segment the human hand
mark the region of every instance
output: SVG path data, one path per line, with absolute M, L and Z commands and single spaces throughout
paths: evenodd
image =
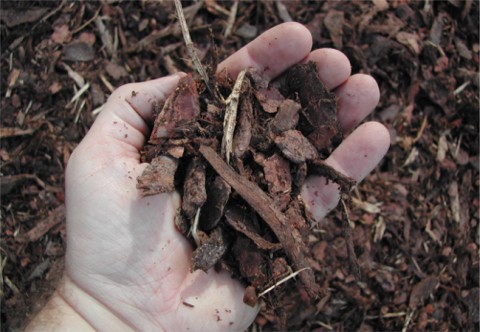
M 259 308 L 252 308 L 242 303 L 244 287 L 225 273 L 196 271 L 190 274 L 190 266 L 192 249 L 188 241 L 175 229 L 173 219 L 180 204 L 180 199 L 177 193 L 143 197 L 136 188 L 136 179 L 147 165 L 139 162 L 139 151 L 144 144 L 152 120 L 153 103 L 164 100 L 175 89 L 179 76 L 175 75 L 147 82 L 130 84 L 121 87 L 113 93 L 89 132 L 71 156 L 66 173 L 67 235 L 66 274 L 64 284 L 59 291 L 64 300 L 95 329 L 130 328 L 136 330 L 245 330 L 256 316 Z M 372 77 L 362 74 L 350 76 L 350 62 L 341 52 L 330 49 L 310 51 L 312 44 L 310 32 L 299 23 L 285 23 L 268 31 L 221 63 L 219 69 L 226 68 L 234 77 L 246 66 L 258 67 L 271 80 L 296 63 L 310 60 L 316 62 L 321 80 L 331 89 L 335 89 L 338 100 L 338 117 L 342 128 L 348 132 L 373 110 L 379 99 L 378 86 Z M 386 152 L 390 141 L 388 133 L 380 123 L 368 122 L 354 130 L 325 162 L 359 182 L 374 168 Z M 310 177 L 302 191 L 302 196 L 314 217 L 319 220 L 338 203 L 338 188 L 334 183 L 326 184 L 320 177 Z

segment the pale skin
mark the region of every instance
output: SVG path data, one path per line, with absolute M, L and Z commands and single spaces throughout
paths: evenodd
M 66 173 L 67 245 L 65 276 L 49 303 L 26 328 L 30 331 L 59 330 L 85 331 L 92 330 L 118 331 L 124 330 L 159 331 L 205 331 L 244 330 L 253 322 L 259 307 L 252 308 L 243 303 L 244 286 L 225 273 L 198 271 L 190 274 L 191 245 L 174 227 L 173 219 L 180 202 L 178 193 L 163 194 L 142 198 L 136 187 L 136 179 L 147 165 L 139 162 L 139 151 L 145 142 L 152 119 L 153 101 L 163 101 L 175 88 L 181 74 L 141 83 L 133 83 L 120 87 L 112 94 L 90 130 L 71 156 Z M 346 175 L 360 181 L 377 165 L 388 149 L 390 139 L 386 128 L 378 122 L 367 122 L 356 127 L 375 107 L 379 100 L 379 89 L 374 79 L 368 75 L 358 74 L 351 76 L 351 65 L 343 53 L 332 49 L 311 50 L 312 38 L 306 27 L 296 23 L 285 23 L 269 30 L 221 63 L 220 68 L 226 68 L 234 77 L 245 67 L 252 66 L 264 71 L 268 78 L 273 79 L 294 64 L 310 60 L 316 62 L 321 80 L 338 95 L 338 117 L 343 129 L 350 134 L 328 159 L 327 163 Z M 325 179 L 311 177 L 302 191 L 302 197 L 316 219 L 321 220 L 338 202 L 338 189 L 335 184 L 325 184 Z

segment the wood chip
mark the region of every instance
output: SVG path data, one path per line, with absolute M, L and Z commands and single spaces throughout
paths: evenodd
M 178 160 L 167 156 L 160 156 L 153 159 L 150 164 L 146 167 L 141 176 L 137 177 L 137 189 L 142 190 L 142 195 L 146 196 L 151 195 L 155 195 L 161 193 L 171 192 L 175 190 L 174 181 L 175 173 L 178 166 Z
M 35 227 L 31 229 L 22 237 L 22 241 L 27 242 L 31 242 L 36 241 L 41 238 L 51 229 L 55 226 L 65 221 L 66 215 L 65 206 L 61 205 L 54 210 L 44 219 L 38 221 Z

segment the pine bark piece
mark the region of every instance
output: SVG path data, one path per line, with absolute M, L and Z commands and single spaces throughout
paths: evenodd
M 302 106 L 305 110 L 304 115 L 310 127 L 307 134 L 310 135 L 313 130 L 316 133 L 308 137 L 312 143 L 318 150 L 322 150 L 325 146 L 329 146 L 333 138 L 337 137 L 341 137 L 341 132 L 336 115 L 337 107 L 335 94 L 329 92 L 319 78 L 315 63 L 311 61 L 305 64 L 299 64 L 292 67 L 285 76 L 290 94 L 298 94 Z
M 283 211 L 291 200 L 290 195 L 292 188 L 292 180 L 289 162 L 278 154 L 275 154 L 263 161 L 264 175 L 265 179 L 267 182 L 270 195 L 274 198 L 275 204 L 279 209 Z
M 409 305 L 408 303 L 410 309 L 415 309 L 427 298 L 435 291 L 439 284 L 439 278 L 436 276 L 427 276 L 415 285 L 412 288 L 409 299 Z
M 200 218 L 200 228 L 206 231 L 208 231 L 215 227 L 218 223 L 223 215 L 225 207 L 230 197 L 231 187 L 218 175 L 208 187 L 207 192 L 207 200 L 202 210 Z
M 237 231 L 243 234 L 247 237 L 259 248 L 263 250 L 270 250 L 275 251 L 281 249 L 282 245 L 279 243 L 272 243 L 266 240 L 262 237 L 245 222 L 241 212 L 236 208 L 228 208 L 225 212 L 225 216 L 227 223 L 231 226 Z
M 300 163 L 318 158 L 318 153 L 316 149 L 300 131 L 296 130 L 288 130 L 279 135 L 275 137 L 274 141 L 277 146 L 282 152 L 284 156 L 290 160 L 295 163 Z
M 294 229 L 287 219 L 274 205 L 273 200 L 254 183 L 242 177 L 229 167 L 213 149 L 207 146 L 203 145 L 199 147 L 200 152 L 218 174 L 251 206 L 270 227 L 283 247 L 287 255 L 293 264 L 294 268 L 298 270 L 309 267 L 307 256 L 308 249 L 302 240 L 298 230 Z M 306 269 L 299 276 L 308 294 L 313 298 L 319 297 L 320 292 L 320 287 L 315 282 L 315 277 L 311 269 Z
M 192 255 L 192 265 L 191 270 L 194 271 L 200 269 L 206 272 L 216 264 L 222 257 L 228 249 L 221 228 L 216 228 L 204 242 L 198 247 L 194 251 Z
M 334 94 L 329 92 L 319 78 L 316 66 L 314 62 L 311 61 L 305 64 L 298 64 L 292 67 L 287 73 L 287 83 L 290 93 L 297 93 L 299 97 L 302 107 L 306 108 L 308 118 L 312 125 L 315 127 L 325 124 L 330 125 L 335 125 L 337 121 L 336 116 L 336 98 Z
M 266 113 L 275 113 L 280 105 L 286 98 L 280 93 L 278 89 L 272 86 L 269 86 L 269 82 L 267 78 L 262 75 L 258 70 L 253 68 L 249 68 L 247 74 L 248 72 L 248 77 L 252 83 L 253 88 L 253 93 L 255 97 Z
M 257 251 L 250 240 L 242 237 L 238 237 L 233 247 L 233 252 L 238 262 L 240 272 L 242 276 L 248 279 L 252 286 L 257 287 L 264 285 L 267 281 L 267 275 L 265 269 L 266 263 L 264 258 L 261 253 Z
M 190 130 L 189 125 L 199 116 L 200 112 L 199 96 L 197 86 L 197 84 L 190 74 L 181 78 L 176 89 L 173 94 L 170 95 L 158 117 L 156 118 L 150 139 L 151 143 L 163 138 L 169 138 L 182 137 L 184 133 Z
M 193 219 L 198 209 L 204 204 L 207 199 L 207 196 L 205 182 L 206 175 L 205 166 L 199 159 L 193 159 L 188 167 L 188 168 L 184 183 L 184 188 L 182 204 L 182 209 L 185 215 L 189 220 Z
M 279 134 L 283 132 L 288 130 L 293 129 L 297 126 L 299 118 L 299 114 L 298 113 L 301 107 L 300 104 L 290 99 L 288 99 L 283 101 L 280 105 L 277 113 L 271 123 L 271 129 L 275 134 Z
M 141 176 L 137 177 L 137 189 L 142 190 L 142 196 L 155 195 L 161 193 L 173 192 L 175 190 L 174 179 L 178 164 L 178 160 L 167 156 L 160 156 L 152 159 L 151 163 L 146 167 Z
M 270 113 L 276 113 L 279 107 L 285 99 L 281 93 L 274 87 L 268 87 L 266 88 L 262 88 L 257 90 L 257 89 L 253 90 L 253 93 L 265 112 Z
M 331 141 L 337 134 L 337 130 L 334 126 L 326 125 L 322 125 L 314 129 L 307 137 L 308 139 L 318 151 L 322 151 L 322 150 L 331 146 Z

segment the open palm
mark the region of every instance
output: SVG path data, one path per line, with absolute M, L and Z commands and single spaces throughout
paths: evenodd
M 128 84 L 117 89 L 112 95 L 87 135 L 71 156 L 67 170 L 67 241 L 66 272 L 68 286 L 62 295 L 96 330 L 111 327 L 78 300 L 77 294 L 90 298 L 89 302 L 105 309 L 129 328 L 136 330 L 192 331 L 197 330 L 245 330 L 257 315 L 258 309 L 243 304 L 243 286 L 227 274 L 211 271 L 190 273 L 191 246 L 175 228 L 173 219 L 180 204 L 178 193 L 142 197 L 136 187 L 136 179 L 147 165 L 139 162 L 139 151 L 144 144 L 155 103 L 163 101 L 175 88 L 180 76 L 175 75 L 143 83 Z M 310 60 L 316 62 L 320 77 L 329 89 L 335 89 L 339 104 L 338 116 L 342 128 L 348 132 L 373 110 L 378 102 L 379 94 L 376 82 L 368 75 L 350 75 L 350 63 L 342 53 L 329 49 L 310 51 L 312 43 L 309 31 L 298 23 L 285 23 L 268 31 L 221 63 L 220 68 L 226 68 L 234 76 L 244 68 L 250 66 L 260 68 L 271 80 L 296 63 Z M 336 149 L 326 162 L 341 172 L 359 181 L 373 169 L 389 148 L 389 135 L 380 123 L 370 122 L 360 126 Z M 301 193 L 315 218 L 320 219 L 339 202 L 336 184 L 327 184 L 319 178 L 311 177 Z

